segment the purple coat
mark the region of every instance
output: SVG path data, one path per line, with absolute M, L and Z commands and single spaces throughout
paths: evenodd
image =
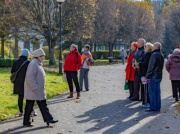
M 180 53 L 178 52 L 174 53 L 170 56 L 170 57 L 166 63 L 166 70 L 169 72 L 170 80 L 180 80 Z

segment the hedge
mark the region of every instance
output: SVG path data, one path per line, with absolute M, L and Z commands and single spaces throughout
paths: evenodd
M 0 57 L 0 67 L 12 67 L 13 63 L 14 63 L 15 59 L 1 59 Z
M 107 50 L 100 50 L 96 51 L 96 56 L 94 52 L 92 52 L 93 57 L 96 57 L 96 59 L 108 59 L 109 55 L 109 51 Z M 119 58 L 120 50 L 113 50 L 113 57 L 117 59 Z M 49 59 L 49 50 L 47 46 L 46 46 L 44 47 L 43 48 L 44 52 L 45 50 L 46 55 L 46 59 Z M 56 50 L 55 48 L 55 58 L 58 59 L 59 59 L 59 50 Z M 70 51 L 63 51 L 63 59 L 66 57 L 69 52 Z M 128 51 L 127 52 L 128 54 Z

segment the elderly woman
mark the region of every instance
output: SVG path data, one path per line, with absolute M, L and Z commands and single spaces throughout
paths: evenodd
M 127 65 L 125 70 L 126 74 L 126 80 L 128 83 L 129 90 L 130 96 L 127 98 L 131 99 L 133 97 L 134 85 L 134 77 L 135 69 L 133 68 L 132 61 L 134 57 L 136 50 L 138 47 L 137 46 L 137 42 L 132 42 L 131 45 L 131 51 L 128 56 L 127 61 Z
M 177 99 L 180 97 L 180 51 L 179 49 L 175 49 L 173 52 L 173 53 L 170 57 L 166 63 L 166 69 L 169 73 L 170 78 L 172 85 L 173 99 L 174 97 L 176 102 L 179 100 Z M 178 93 L 179 91 L 179 97 L 178 97 Z
M 33 126 L 30 121 L 30 117 L 35 101 L 36 101 L 39 107 L 44 120 L 47 124 L 49 127 L 49 123 L 54 123 L 58 122 L 58 120 L 54 120 L 52 116 L 49 112 L 49 110 L 47 107 L 46 99 L 45 84 L 45 72 L 42 66 L 42 62 L 45 58 L 45 54 L 43 50 L 42 49 L 38 49 L 33 52 L 32 53 L 34 57 L 32 61 L 30 63 L 27 69 L 24 88 L 24 96 L 26 99 L 26 103 L 24 119 L 23 124 L 24 126 L 31 127 Z
M 148 68 L 149 62 L 153 49 L 153 44 L 149 43 L 146 43 L 144 46 L 144 52 L 145 52 L 142 56 L 142 58 L 139 63 L 136 64 L 137 68 L 139 68 L 140 73 L 140 77 L 144 77 L 146 74 Z M 149 107 L 149 98 L 148 91 L 148 87 L 145 88 L 147 88 L 147 92 L 145 94 L 144 89 L 145 91 L 144 86 L 141 81 L 141 93 L 142 107 Z
M 70 48 L 70 52 L 66 57 L 64 65 L 64 72 L 66 73 L 66 77 L 68 82 L 70 93 L 70 95 L 66 98 L 73 98 L 73 80 L 76 88 L 77 95 L 76 99 L 79 99 L 80 95 L 80 89 L 78 79 L 78 75 L 77 77 L 78 71 L 82 65 L 82 61 L 81 56 L 78 51 L 78 49 L 76 45 L 72 44 Z

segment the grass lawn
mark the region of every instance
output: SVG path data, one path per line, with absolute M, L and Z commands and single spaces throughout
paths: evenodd
M 2 121 L 8 119 L 12 117 L 16 114 L 18 113 L 17 99 L 17 95 L 13 95 L 13 83 L 12 85 L 9 78 L 10 74 L 10 68 L 0 68 L 0 121 Z M 47 94 L 47 99 L 49 99 L 64 92 L 68 89 L 68 87 L 66 83 L 62 82 L 62 76 L 59 75 L 54 73 L 46 73 L 46 84 L 45 86 Z

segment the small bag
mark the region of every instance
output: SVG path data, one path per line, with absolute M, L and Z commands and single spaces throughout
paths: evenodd
M 11 83 L 14 83 L 16 79 L 17 75 L 20 70 L 26 63 L 27 62 L 29 61 L 27 60 L 25 61 L 24 61 L 17 71 L 10 75 L 10 79 Z
M 87 62 L 88 66 L 93 66 L 94 64 L 94 60 L 93 59 L 89 59 Z
M 67 82 L 67 78 L 65 72 L 63 75 L 63 82 Z
M 124 89 L 125 90 L 129 90 L 128 83 L 129 82 L 125 82 Z

